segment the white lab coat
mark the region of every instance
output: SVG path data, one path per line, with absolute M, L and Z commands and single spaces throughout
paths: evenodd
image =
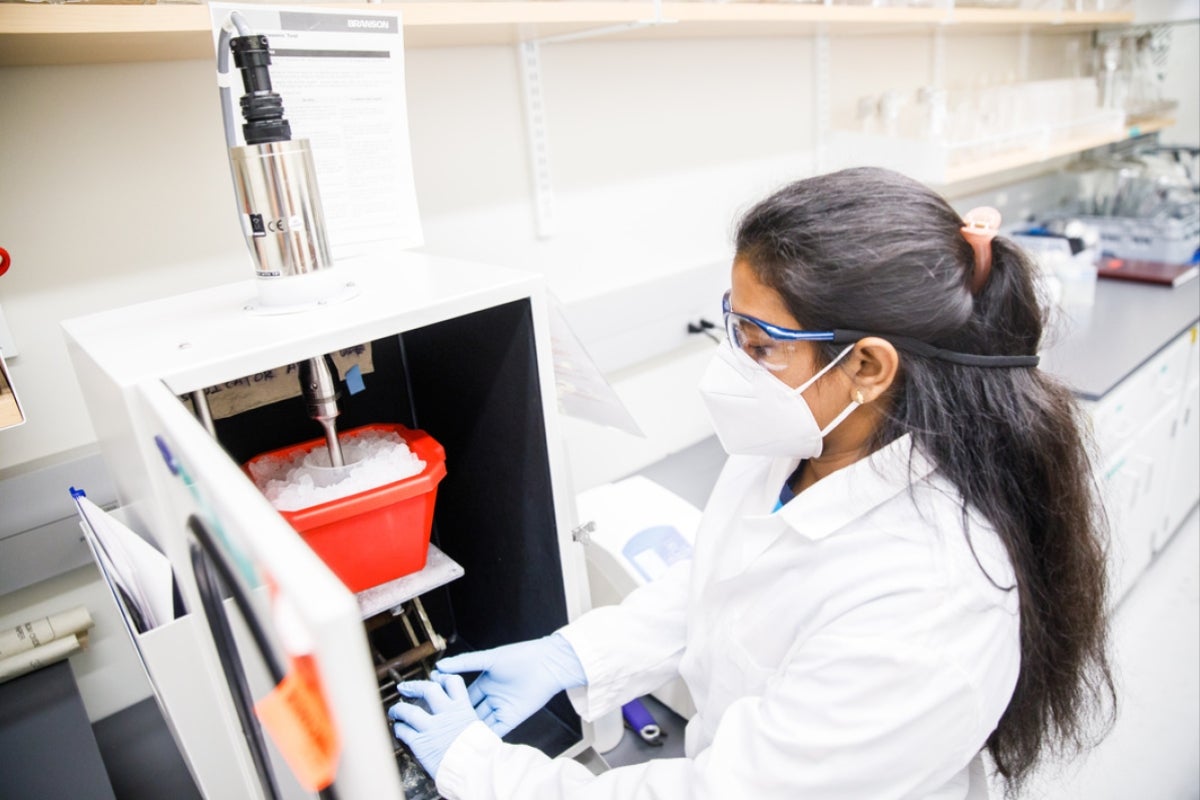
M 1015 588 L 1009 559 L 990 525 L 973 513 L 965 535 L 958 493 L 904 437 L 870 457 L 821 480 L 772 514 L 779 490 L 797 462 L 759 457 L 730 457 L 716 485 L 697 534 L 694 557 L 615 605 L 593 610 L 562 630 L 580 657 L 589 681 L 586 688 L 571 691 L 572 701 L 585 720 L 598 717 L 682 674 L 698 710 L 686 729 L 685 758 L 655 760 L 594 776 L 582 765 L 567 759 L 549 759 L 534 748 L 505 745 L 481 723 L 473 724 L 452 744 L 440 768 L 437 787 L 450 800 L 590 798 L 653 798 L 786 800 L 919 798 L 947 800 L 986 796 L 977 755 L 1008 704 L 1019 670 L 1019 621 Z

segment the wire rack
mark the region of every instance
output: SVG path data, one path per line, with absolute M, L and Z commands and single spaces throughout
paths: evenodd
M 397 688 L 402 681 L 427 679 L 434 661 L 446 648 L 445 640 L 435 631 L 418 596 L 397 607 L 368 618 L 365 623 L 379 686 L 380 700 L 385 717 L 387 709 L 399 702 L 404 702 Z M 389 722 L 388 734 L 391 739 L 402 786 L 407 800 L 435 800 L 439 797 L 435 783 L 404 744 L 393 736 Z

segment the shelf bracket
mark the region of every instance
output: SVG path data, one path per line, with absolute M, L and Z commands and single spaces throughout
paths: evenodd
M 551 238 L 555 232 L 555 207 L 553 186 L 550 169 L 549 145 L 539 43 L 535 40 L 521 42 L 518 46 L 519 62 L 529 160 L 533 192 L 535 231 L 539 239 Z
M 1031 54 L 1031 31 L 1028 25 L 1022 26 L 1019 38 L 1019 46 L 1017 64 L 1017 80 L 1021 82 L 1029 81 Z
M 546 106 L 540 55 L 542 45 L 563 43 L 607 36 L 660 25 L 673 24 L 676 20 L 663 18 L 662 0 L 653 0 L 653 15 L 647 19 L 550 36 L 529 38 L 518 43 L 518 57 L 534 204 L 535 232 L 539 239 L 552 238 L 556 232 L 555 203 L 550 161 Z
M 829 139 L 831 126 L 830 57 L 830 39 L 827 23 L 818 23 L 812 44 L 813 62 L 813 175 L 819 175 L 827 168 Z
M 945 28 L 940 26 L 933 31 L 933 41 L 931 51 L 931 85 L 936 89 L 945 89 L 946 71 L 946 55 Z

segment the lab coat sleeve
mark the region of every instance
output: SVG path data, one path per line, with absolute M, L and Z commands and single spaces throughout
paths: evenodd
M 849 641 L 833 636 L 814 642 L 771 678 L 763 695 L 741 697 L 726 708 L 711 745 L 694 759 L 664 759 L 614 769 L 595 777 L 583 765 L 567 759 L 550 759 L 533 748 L 504 744 L 482 725 L 473 725 L 449 748 L 437 786 L 449 800 L 556 800 L 563 797 L 572 800 L 723 800 L 749 796 L 759 800 L 883 800 L 927 796 L 962 774 L 982 746 L 978 695 L 963 673 L 936 653 L 892 641 Z
M 686 641 L 686 620 L 692 561 L 686 560 L 674 564 L 656 580 L 633 591 L 620 604 L 593 609 L 559 631 L 569 642 L 579 658 L 587 678 L 586 687 L 569 690 L 568 695 L 577 712 L 586 720 L 594 720 L 634 698 L 658 689 L 676 676 Z
M 474 723 L 455 740 L 442 762 L 437 781 L 438 792 L 448 800 L 479 800 L 483 798 L 536 798 L 543 800 L 554 798 L 610 798 L 623 800 L 627 798 L 692 798 L 674 786 L 680 769 L 686 769 L 690 763 L 685 759 L 663 759 L 636 766 L 611 770 L 597 777 L 581 763 L 565 758 L 551 759 L 534 747 L 506 744 L 482 723 Z M 488 764 L 488 769 L 481 769 L 480 764 Z

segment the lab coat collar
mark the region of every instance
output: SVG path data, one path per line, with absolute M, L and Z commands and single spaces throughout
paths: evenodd
M 870 511 L 931 474 L 937 467 L 913 443 L 910 434 L 905 434 L 870 456 L 838 471 L 806 489 L 775 513 L 790 527 L 810 540 L 820 540 Z M 786 461 L 776 465 L 781 476 L 775 488 L 795 469 L 797 462 L 793 461 L 789 467 Z M 771 474 L 774 478 L 778 471 L 772 468 Z

